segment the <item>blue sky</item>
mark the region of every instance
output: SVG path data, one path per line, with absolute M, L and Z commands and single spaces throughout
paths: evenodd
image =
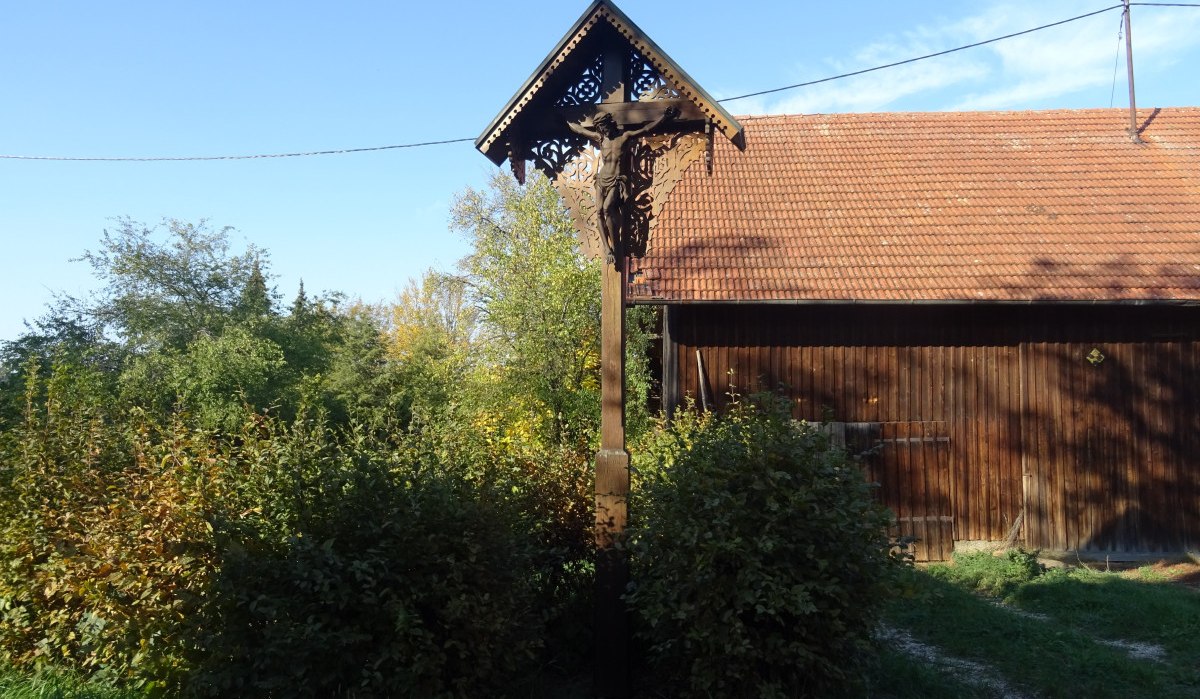
M 476 136 L 589 3 L 585 0 L 410 2 L 61 2 L 10 2 L 0 5 L 0 155 L 173 156 L 269 153 L 364 147 Z M 289 300 L 302 277 L 309 291 L 336 290 L 370 301 L 386 300 L 426 268 L 450 269 L 467 247 L 446 225 L 452 200 L 465 186 L 482 187 L 493 168 L 469 143 L 415 149 L 312 158 L 190 163 L 82 163 L 0 160 L 0 340 L 19 336 L 23 319 L 38 317 L 54 292 L 85 293 L 92 283 L 86 264 L 70 261 L 95 244 L 117 216 L 153 223 L 168 217 L 235 227 L 234 242 L 268 249 L 278 291 Z M 716 97 L 723 98 L 908 58 L 1041 25 L 1115 4 L 1112 0 L 981 0 L 970 2 L 813 2 L 617 0 L 620 7 Z M 1108 107 L 1112 92 L 1120 11 L 1111 11 L 1087 20 L 952 55 L 854 78 L 727 104 L 733 114 Z M 1138 104 L 1143 107 L 1199 105 L 1200 9 L 1135 7 L 1132 15 Z M 1126 105 L 1123 49 L 1113 105 Z

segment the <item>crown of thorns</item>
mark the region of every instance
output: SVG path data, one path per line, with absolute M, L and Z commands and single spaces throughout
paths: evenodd
M 606 112 L 595 117 L 593 121 L 593 125 L 601 125 L 610 123 L 615 124 L 616 122 L 613 116 Z

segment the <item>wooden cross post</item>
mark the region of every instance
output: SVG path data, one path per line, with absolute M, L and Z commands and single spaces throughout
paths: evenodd
M 597 548 L 596 575 L 596 682 L 602 696 L 627 697 L 629 682 L 629 627 L 626 608 L 621 598 L 630 577 L 626 555 L 613 546 L 623 534 L 627 521 L 627 499 L 630 487 L 629 464 L 630 458 L 625 446 L 624 421 L 625 336 L 624 327 L 624 260 L 618 256 L 615 265 L 604 265 L 602 288 L 602 318 L 601 351 L 602 383 L 601 446 L 596 458 L 595 477 L 596 539 Z
M 596 618 L 596 690 L 603 697 L 627 697 L 630 692 L 629 619 L 622 597 L 629 579 L 628 561 L 618 545 L 627 524 L 630 474 L 625 438 L 625 321 L 627 261 L 646 245 L 653 206 L 661 205 L 687 166 L 702 154 L 700 132 L 706 133 L 710 171 L 714 128 L 744 151 L 745 139 L 742 127 L 609 0 L 595 0 L 476 141 L 476 147 L 498 166 L 508 159 L 518 180 L 524 183 L 528 160 L 554 180 L 572 212 L 586 248 L 595 248 L 602 260 L 601 367 L 601 433 L 595 468 Z M 641 136 L 669 130 L 674 135 L 654 146 L 636 144 Z M 598 160 L 586 146 L 588 140 L 598 149 Z M 666 163 L 659 178 L 658 160 Z
M 595 531 L 597 550 L 595 593 L 596 597 L 596 688 L 603 697 L 626 697 L 630 692 L 628 611 L 621 597 L 629 580 L 628 556 L 613 546 L 623 534 L 628 520 L 627 500 L 630 488 L 629 454 L 626 448 L 625 423 L 625 353 L 626 257 L 623 236 L 618 236 L 613 243 L 613 261 L 602 264 L 601 355 L 601 433 L 595 468 Z M 609 97 L 605 100 L 625 102 L 624 61 L 620 51 L 610 50 L 605 53 L 603 94 Z M 622 174 L 629 173 L 629 154 L 621 153 L 619 166 Z M 629 226 L 627 213 L 623 205 L 618 231 L 627 231 Z

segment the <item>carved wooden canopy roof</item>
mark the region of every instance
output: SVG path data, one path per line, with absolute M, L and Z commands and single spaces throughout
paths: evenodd
M 742 151 L 745 147 L 743 127 L 609 0 L 595 0 L 475 142 L 476 147 L 498 166 L 511 157 L 533 159 L 543 170 L 561 166 L 566 158 L 541 158 L 528 150 L 533 142 L 549 139 L 560 139 L 566 131 L 562 124 L 563 117 L 579 120 L 589 110 L 620 112 L 618 120 L 637 121 L 636 105 L 625 105 L 625 109 L 614 103 L 669 99 L 681 108 L 681 120 L 710 124 Z M 626 92 L 622 99 L 603 94 L 604 55 L 615 44 L 625 44 L 629 57 L 620 83 Z

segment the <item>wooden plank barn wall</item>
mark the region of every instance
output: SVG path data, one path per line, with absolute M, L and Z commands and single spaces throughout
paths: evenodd
M 920 558 L 947 558 L 954 541 L 998 541 L 1018 531 L 1027 546 L 1049 550 L 1130 553 L 1173 552 L 1200 549 L 1200 308 L 1187 306 L 1081 305 L 1022 305 L 684 304 L 665 307 L 663 400 L 672 405 L 700 394 L 699 351 L 710 396 L 720 406 L 730 394 L 776 389 L 791 398 L 797 419 L 842 422 L 880 448 L 868 476 L 882 484 L 881 497 L 895 512 L 901 532 L 921 536 Z

